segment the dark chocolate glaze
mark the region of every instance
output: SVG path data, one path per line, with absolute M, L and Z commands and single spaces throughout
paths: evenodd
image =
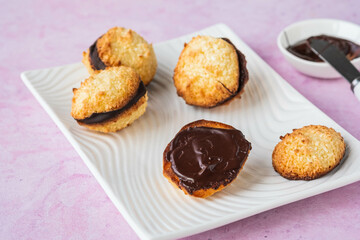
M 97 39 L 94 44 L 90 46 L 89 51 L 89 57 L 90 63 L 93 69 L 96 70 L 104 70 L 106 68 L 106 64 L 103 62 L 99 56 L 97 46 Z
M 119 115 L 131 107 L 138 102 L 139 99 L 145 95 L 146 91 L 146 89 L 144 84 L 140 79 L 140 83 L 137 92 L 133 98 L 123 107 L 120 109 L 112 111 L 101 113 L 93 113 L 90 117 L 83 119 L 75 119 L 78 121 L 87 124 L 92 124 L 101 123 L 110 120 L 115 117 Z
M 251 144 L 245 138 L 241 131 L 234 129 L 226 129 L 203 127 L 193 127 L 180 131 L 170 143 L 168 152 L 166 154 L 166 161 L 171 162 L 171 166 L 173 171 L 178 177 L 180 181 L 179 184 L 185 188 L 191 194 L 198 189 L 207 189 L 212 188 L 216 189 L 221 185 L 226 185 L 235 179 L 246 160 L 249 152 L 251 149 Z
M 345 54 L 348 59 L 351 60 L 360 56 L 360 46 L 348 40 L 343 39 L 326 35 L 320 35 L 318 36 L 314 36 L 296 43 L 293 45 L 288 47 L 287 50 L 294 55 L 300 58 L 311 61 L 318 62 L 323 62 L 323 60 L 316 54 L 312 51 L 309 42 L 312 39 L 319 39 L 324 40 L 334 45 Z

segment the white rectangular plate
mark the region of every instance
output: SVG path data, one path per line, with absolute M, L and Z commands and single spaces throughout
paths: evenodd
M 55 122 L 79 154 L 110 198 L 128 222 L 140 237 L 146 239 L 164 239 L 184 237 L 216 227 L 292 202 L 346 185 L 353 182 L 360 180 L 360 149 L 359 142 L 345 130 L 319 110 L 295 90 L 230 30 L 227 26 L 219 24 L 195 33 L 162 43 L 154 46 L 159 65 L 155 78 L 148 88 L 149 100 L 146 113 L 129 127 L 116 133 L 104 134 L 90 131 L 78 125 L 70 115 L 72 95 L 72 88 L 80 86 L 80 82 L 89 76 L 82 63 L 59 67 L 25 72 L 21 76 L 26 85 Z M 184 124 L 200 119 L 214 120 L 229 124 L 242 131 L 251 143 L 253 148 L 245 165 L 239 176 L 229 187 L 207 199 L 198 199 L 187 196 L 181 191 L 173 187 L 162 175 L 162 154 L 167 144 Z M 247 59 L 250 78 L 241 99 L 236 99 L 228 104 L 211 109 L 196 108 L 185 104 L 182 98 L 178 97 L 172 80 L 173 71 L 184 44 L 197 35 L 208 35 L 228 38 L 244 53 Z M 308 124 L 321 124 L 333 128 L 342 134 L 347 144 L 347 156 L 341 165 L 329 174 L 319 179 L 311 181 L 290 181 L 281 177 L 273 170 L 271 157 L 273 149 L 281 135 Z

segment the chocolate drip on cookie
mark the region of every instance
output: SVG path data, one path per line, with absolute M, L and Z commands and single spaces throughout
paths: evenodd
M 221 102 L 217 103 L 214 107 L 218 106 L 232 99 L 241 92 L 249 78 L 248 73 L 246 66 L 246 60 L 245 56 L 241 53 L 229 39 L 225 38 L 220 38 L 223 40 L 227 42 L 231 45 L 232 45 L 236 52 L 238 60 L 239 67 L 239 78 L 238 80 L 239 84 L 238 89 L 234 92 L 229 91 L 224 84 L 222 84 L 225 89 L 231 94 L 228 98 Z
M 171 162 L 171 167 L 173 171 L 178 177 L 182 186 L 191 194 L 195 191 L 210 188 L 217 189 L 222 185 L 226 186 L 235 179 L 244 164 L 251 149 L 251 144 L 245 138 L 241 131 L 234 129 L 228 129 L 204 127 L 191 127 L 178 133 L 169 145 L 169 149 L 165 157 L 166 161 Z
M 106 64 L 103 62 L 99 56 L 97 46 L 97 39 L 94 44 L 90 46 L 89 51 L 89 57 L 90 63 L 93 69 L 96 70 L 104 70 L 106 68 Z
M 146 94 L 146 88 L 143 82 L 141 80 L 137 91 L 137 92 L 133 98 L 123 107 L 120 109 L 112 111 L 101 113 L 93 113 L 90 117 L 83 119 L 75 119 L 78 121 L 82 123 L 89 124 L 93 124 L 102 123 L 111 119 L 119 115 L 131 107 L 138 102 L 138 100 Z
M 239 86 L 236 92 L 229 98 L 224 101 L 227 101 L 229 100 L 238 94 L 243 88 L 245 84 L 248 80 L 248 72 L 246 66 L 246 61 L 245 57 L 236 47 L 228 38 L 220 38 L 223 40 L 227 42 L 233 46 L 236 51 L 238 59 L 239 67 Z

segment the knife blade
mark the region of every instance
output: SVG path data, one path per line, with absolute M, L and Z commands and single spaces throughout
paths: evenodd
M 360 101 L 360 84 L 359 86 L 360 78 L 360 73 L 351 63 L 346 57 L 343 52 L 338 49 L 337 47 L 326 41 L 319 39 L 311 38 L 308 40 L 311 48 L 320 58 L 327 62 L 336 70 L 347 80 L 350 82 L 352 91 L 353 90 L 354 93 L 359 92 L 356 95 Z M 358 86 L 357 91 L 355 92 L 355 87 Z

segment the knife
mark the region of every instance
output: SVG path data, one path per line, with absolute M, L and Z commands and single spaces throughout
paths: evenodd
M 310 38 L 308 41 L 311 48 L 320 58 L 327 62 L 338 72 L 347 80 L 350 82 L 352 90 L 356 97 L 360 100 L 360 73 L 350 62 L 346 57 L 343 52 L 338 49 L 338 48 L 327 41 L 313 38 Z

